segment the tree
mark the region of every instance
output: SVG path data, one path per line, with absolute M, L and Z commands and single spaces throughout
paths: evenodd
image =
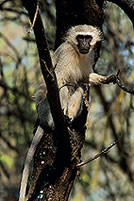
M 101 27 L 103 23 L 104 16 L 102 8 L 103 4 L 103 1 L 81 1 L 77 2 L 73 1 L 56 1 L 57 17 L 57 28 L 55 48 L 61 43 L 61 39 L 65 31 L 72 25 L 81 24 L 85 23 L 95 25 Z M 49 179 L 54 181 L 58 178 L 63 178 L 63 180 L 60 180 L 60 183 L 57 182 L 56 185 L 49 184 L 48 186 L 43 188 L 45 197 L 51 193 L 55 200 L 59 200 L 58 195 L 59 191 L 58 190 L 59 188 L 61 193 L 60 198 L 61 200 L 65 200 L 68 198 L 70 189 L 71 189 L 77 170 L 76 165 L 80 159 L 81 151 L 84 141 L 84 136 L 85 128 L 83 128 L 86 118 L 86 109 L 84 115 L 84 121 L 77 125 L 76 124 L 77 132 L 77 137 L 81 144 L 81 148 L 77 150 L 72 141 L 71 142 L 73 148 L 72 153 L 74 150 L 75 154 L 74 160 L 70 161 L 70 166 L 68 165 L 68 161 L 64 160 L 65 156 L 68 155 L 68 149 L 64 150 L 62 146 L 60 148 L 58 152 L 64 154 L 62 155 L 59 154 L 57 158 L 56 168 L 56 174 L 51 174 L 57 178 L 53 177 Z M 31 182 L 31 186 L 29 190 L 29 197 L 34 196 L 38 196 L 40 184 L 42 186 L 45 179 L 41 176 L 45 174 L 42 169 L 40 171 L 36 171 L 39 166 L 40 160 L 39 153 L 43 150 L 45 142 L 50 142 L 48 149 L 52 146 L 52 150 L 52 152 L 48 154 L 47 158 L 44 159 L 49 161 L 47 162 L 51 164 L 50 157 L 51 154 L 51 158 L 54 162 L 54 155 L 58 153 L 56 146 L 53 146 L 54 136 L 50 135 L 46 135 L 41 141 L 35 156 L 35 163 L 33 172 L 33 176 Z M 120 157 L 119 160 L 120 161 L 119 165 L 122 170 L 127 173 L 129 178 L 133 181 L 133 176 L 131 168 L 129 167 L 128 160 L 125 156 L 125 150 L 120 143 L 117 146 L 117 151 Z M 104 108 L 104 112 L 108 113 L 112 109 L 111 108 L 102 88 L 95 88 L 95 90 L 99 96 L 103 104 Z M 118 137 L 118 133 L 116 129 L 116 124 L 113 120 L 113 113 L 110 113 L 107 117 L 107 123 L 111 129 L 112 135 L 115 141 Z M 57 132 L 56 139 L 59 138 L 61 146 L 63 141 L 67 148 L 69 139 L 65 136 L 63 131 L 64 127 L 59 131 Z M 22 3 L 30 4 L 29 8 L 33 12 L 31 21 L 33 22 L 33 18 L 35 14 L 35 11 L 37 3 L 38 2 L 34 1 L 25 2 Z M 118 161 L 112 159 L 115 157 L 112 157 L 108 154 L 103 158 L 113 163 L 118 163 Z M 116 37 L 115 33 L 110 30 L 111 27 L 107 27 L 109 34 L 107 40 L 111 39 L 111 37 Z M 133 9 L 127 1 L 119 1 L 121 2 L 126 3 L 127 9 L 131 8 L 131 14 L 133 11 Z M 98 148 L 97 147 L 96 143 L 89 143 L 92 141 L 88 141 L 87 144 L 94 148 Z M 34 190 L 38 175 L 41 171 L 41 175 L 38 179 L 37 185 Z M 96 54 L 98 59 L 99 49 L 101 47 L 97 47 Z M 125 138 L 123 135 L 120 140 L 124 142 L 123 144 L 125 145 Z M 110 51 L 110 56 L 113 55 L 113 59 L 115 56 L 115 52 Z M 119 61 L 115 59 L 117 70 L 119 65 Z M 40 27 L 36 35 L 39 35 L 41 31 Z M 50 92 L 50 100 L 54 100 L 52 95 Z M 115 90 L 116 94 L 113 96 L 117 97 L 118 89 Z M 57 88 L 52 86 L 56 96 L 55 88 Z M 102 166 L 107 166 L 104 161 Z M 104 168 L 107 176 L 108 171 Z M 62 139 L 59 137 L 62 132 Z M 65 185 L 63 187 L 62 182 L 65 182 Z M 120 47 L 118 43 L 114 45 Z M 39 49 L 42 44 L 38 44 Z M 112 93 L 110 96 L 112 102 Z M 109 44 L 112 45 L 113 44 L 109 41 Z M 37 18 L 35 23 L 38 23 Z M 69 176 L 65 177 L 66 173 Z M 40 54 L 40 61 L 42 58 Z M 107 177 L 107 182 L 108 180 L 109 174 Z M 75 5 L 77 4 L 77 10 Z M 41 65 L 44 65 L 43 61 Z M 108 66 L 111 66 L 110 62 Z M 44 39 L 40 42 L 45 41 Z M 133 104 L 131 99 L 132 106 Z M 58 107 L 55 108 L 58 110 Z M 53 181 L 49 181 L 50 183 Z M 40 24 L 37 25 L 40 26 Z M 44 55 L 43 58 L 44 61 Z M 64 190 L 67 189 L 67 191 Z

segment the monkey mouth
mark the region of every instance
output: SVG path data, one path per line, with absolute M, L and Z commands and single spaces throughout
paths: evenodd
M 82 54 L 88 54 L 89 53 L 89 49 L 81 49 L 78 51 Z

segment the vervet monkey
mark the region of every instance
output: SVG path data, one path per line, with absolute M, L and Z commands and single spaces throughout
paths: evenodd
M 92 71 L 92 67 L 94 64 L 94 55 L 95 57 L 94 47 L 96 43 L 102 40 L 102 36 L 101 31 L 97 28 L 92 26 L 86 25 L 80 25 L 73 27 L 66 33 L 65 42 L 61 44 L 54 54 L 52 58 L 53 65 L 55 69 L 55 73 L 56 73 L 60 97 L 61 106 L 63 110 L 65 115 L 69 117 L 73 121 L 80 113 L 81 109 L 83 100 L 83 95 L 84 91 L 80 86 L 79 88 L 80 83 L 87 83 L 95 85 L 105 83 L 107 79 L 107 77 L 99 75 L 95 73 L 91 73 Z M 48 127 L 54 128 L 54 124 L 51 113 L 48 101 L 46 97 L 47 96 L 47 92 L 45 84 L 42 84 L 37 91 L 35 95 L 36 101 L 36 106 L 39 120 L 41 125 Z M 70 83 L 76 87 L 70 86 Z
M 67 115 L 70 119 L 72 121 L 77 118 L 80 114 L 82 110 L 83 97 L 84 91 L 82 87 L 80 87 L 80 83 L 86 83 L 96 85 L 103 83 L 106 83 L 109 77 L 99 75 L 95 73 L 92 73 L 92 68 L 94 64 L 94 60 L 95 56 L 94 47 L 96 43 L 102 40 L 101 31 L 97 28 L 92 26 L 86 25 L 79 25 L 73 27 L 66 33 L 65 42 L 62 43 L 54 53 L 52 60 L 54 69 L 56 74 L 59 91 L 60 97 L 61 106 L 63 110 L 65 115 Z M 20 197 L 19 201 L 24 201 L 25 197 L 26 188 L 29 172 L 30 164 L 32 160 L 37 146 L 40 140 L 44 133 L 43 129 L 40 127 L 54 129 L 54 123 L 51 112 L 49 104 L 47 97 L 47 92 L 46 85 L 42 84 L 37 91 L 35 95 L 37 112 L 38 113 L 39 125 L 37 130 L 35 134 L 30 148 L 28 152 L 22 177 L 21 188 L 20 193 Z

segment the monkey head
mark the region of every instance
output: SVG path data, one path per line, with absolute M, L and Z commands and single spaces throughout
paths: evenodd
M 91 46 L 90 44 L 92 39 L 92 36 L 90 35 L 77 35 L 76 40 L 77 38 L 78 44 L 77 46 L 79 51 L 81 54 L 88 54 L 89 51 Z
M 79 53 L 84 54 L 88 54 L 90 50 L 94 47 L 96 43 L 102 40 L 102 34 L 99 28 L 91 26 L 92 25 L 77 25 L 79 26 L 75 26 L 71 28 L 70 28 L 66 35 L 66 38 L 67 42 L 68 42 L 74 46 L 74 47 L 78 52 Z

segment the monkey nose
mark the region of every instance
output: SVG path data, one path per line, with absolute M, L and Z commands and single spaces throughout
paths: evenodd
M 84 38 L 82 43 L 84 47 L 85 46 L 86 46 L 87 43 L 85 39 Z

